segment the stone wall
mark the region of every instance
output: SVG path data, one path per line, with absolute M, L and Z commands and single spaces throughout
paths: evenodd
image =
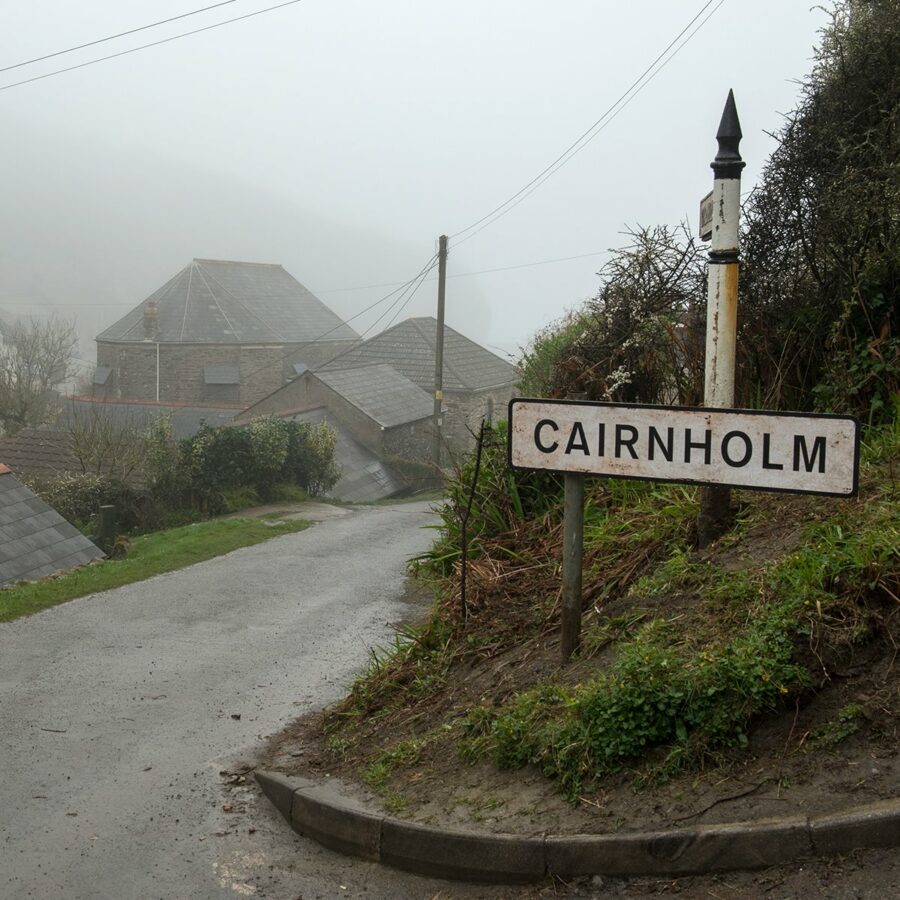
M 387 458 L 396 457 L 402 459 L 425 464 L 430 463 L 432 454 L 432 420 L 424 419 L 412 423 L 408 423 L 385 430 L 383 442 L 384 452 Z
M 493 422 L 503 421 L 507 418 L 509 401 L 517 394 L 516 385 L 510 384 L 475 392 L 458 393 L 445 391 L 443 403 L 445 409 L 443 431 L 444 440 L 453 454 L 466 453 L 476 445 L 473 435 L 477 435 L 482 418 L 488 417 L 489 400 L 493 400 Z
M 289 345 L 159 344 L 159 400 L 193 403 L 215 402 L 214 396 L 223 393 L 204 383 L 205 366 L 236 366 L 240 374 L 240 385 L 235 401 L 249 405 L 280 389 L 285 381 L 294 376 L 293 363 L 300 362 L 312 367 L 330 359 L 355 342 L 342 341 Z M 103 394 L 109 398 L 156 400 L 157 386 L 157 344 L 153 342 L 98 342 L 97 364 L 112 370 Z

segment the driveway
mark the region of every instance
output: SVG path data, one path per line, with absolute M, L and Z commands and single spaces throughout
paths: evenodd
M 435 517 L 424 502 L 344 510 L 309 529 L 134 585 L 77 600 L 0 628 L 0 896 L 12 898 L 226 898 L 243 897 L 432 897 L 437 891 L 424 880 L 337 857 L 293 835 L 251 787 L 227 788 L 221 772 L 230 771 L 266 736 L 297 715 L 337 698 L 366 660 L 370 647 L 390 639 L 390 624 L 415 612 L 402 602 L 405 562 L 430 544 Z

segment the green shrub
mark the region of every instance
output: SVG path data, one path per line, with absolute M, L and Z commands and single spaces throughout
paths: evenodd
M 178 463 L 174 467 L 184 475 L 174 480 L 178 490 L 187 491 L 191 502 L 209 514 L 227 510 L 226 494 L 242 489 L 252 490 L 263 501 L 273 500 L 279 484 L 296 484 L 311 496 L 328 491 L 339 478 L 339 471 L 334 460 L 336 432 L 326 424 L 313 425 L 288 421 L 272 416 L 256 418 L 249 425 L 226 428 L 203 427 L 195 436 L 180 442 Z
M 482 540 L 515 531 L 523 522 L 540 516 L 560 506 L 562 495 L 562 476 L 548 471 L 531 471 L 513 470 L 508 467 L 506 455 L 507 423 L 500 422 L 486 434 L 470 517 L 467 527 L 470 558 L 479 555 Z M 428 573 L 439 576 L 448 575 L 461 552 L 461 516 L 468 503 L 475 469 L 475 454 L 473 450 L 461 463 L 446 482 L 446 500 L 436 509 L 441 519 L 440 535 L 430 550 L 418 559 L 418 566 Z
M 288 439 L 287 454 L 281 471 L 282 479 L 297 484 L 311 496 L 316 496 L 326 493 L 339 479 L 341 474 L 334 457 L 337 438 L 337 432 L 325 422 L 315 425 L 290 421 L 282 421 Z

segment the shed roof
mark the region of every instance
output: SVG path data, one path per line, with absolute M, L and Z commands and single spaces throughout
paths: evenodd
M 358 339 L 358 335 L 320 300 L 279 265 L 216 260 L 194 259 L 191 263 L 117 322 L 98 335 L 97 341 L 139 342 L 144 340 L 144 312 L 147 303 L 155 302 L 158 313 L 158 328 L 153 340 L 163 343 L 273 343 L 322 341 L 328 342 Z
M 103 552 L 78 530 L 17 479 L 6 466 L 0 465 L 0 585 L 22 580 L 35 580 L 103 557 Z
M 337 434 L 335 460 L 341 470 L 341 477 L 329 492 L 330 496 L 345 502 L 367 502 L 395 496 L 405 488 L 404 483 L 377 456 L 355 440 L 324 407 L 295 413 L 284 417 L 314 425 L 327 421 Z
M 387 363 L 416 385 L 429 392 L 433 389 L 436 350 L 437 320 L 433 317 L 419 317 L 405 320 L 341 354 L 339 358 L 323 366 L 318 373 L 334 369 L 344 369 L 381 363 Z M 513 383 L 518 380 L 519 374 L 515 366 L 451 328 L 444 325 L 443 388 L 450 391 L 470 392 Z
M 310 375 L 318 379 L 381 426 L 388 428 L 416 421 L 431 416 L 433 412 L 432 398 L 406 377 L 387 364 L 377 364 L 357 368 L 314 372 Z

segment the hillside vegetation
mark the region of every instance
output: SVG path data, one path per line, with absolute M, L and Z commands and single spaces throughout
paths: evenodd
M 376 656 L 345 699 L 302 732 L 321 748 L 304 765 L 361 778 L 395 810 L 447 817 L 435 804 L 475 803 L 483 814 L 492 791 L 505 784 L 505 805 L 538 776 L 588 815 L 587 828 L 614 811 L 620 825 L 639 804 L 614 793 L 652 784 L 670 820 L 705 772 L 720 786 L 736 771 L 753 772 L 755 786 L 774 785 L 776 801 L 808 810 L 896 793 L 900 690 L 895 664 L 900 640 L 900 339 L 896 332 L 900 271 L 900 3 L 896 0 L 836 4 L 797 108 L 781 128 L 778 146 L 745 210 L 738 391 L 742 406 L 854 412 L 865 421 L 859 495 L 852 500 L 743 491 L 734 493 L 735 526 L 710 547 L 697 548 L 698 491 L 685 486 L 588 479 L 586 488 L 582 642 L 574 660 L 562 665 L 559 646 L 562 484 L 553 473 L 511 471 L 506 464 L 504 426 L 488 431 L 477 479 L 474 459 L 466 460 L 449 484 L 436 543 L 413 567 L 438 598 L 428 622 L 401 632 L 394 647 Z M 523 360 L 526 393 L 546 397 L 583 389 L 590 399 L 684 404 L 701 402 L 705 272 L 700 250 L 685 230 L 660 227 L 636 231 L 634 244 L 612 258 L 595 299 L 536 337 Z M 789 799 L 791 785 L 817 777 L 823 757 L 871 774 L 845 788 L 834 782 Z M 465 601 L 460 527 L 471 495 Z M 546 798 L 528 826 L 549 830 Z M 728 800 L 712 788 L 710 809 Z M 521 772 L 514 784 L 495 773 Z M 476 792 L 459 799 L 462 782 Z

